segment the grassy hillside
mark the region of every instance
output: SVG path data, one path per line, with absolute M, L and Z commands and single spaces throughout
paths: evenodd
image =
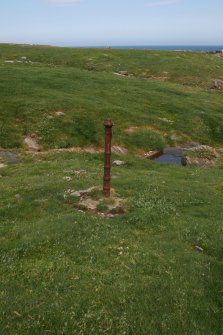
M 0 108 L 0 148 L 23 147 L 23 137 L 34 133 L 43 148 L 57 148 L 87 145 L 91 143 L 101 146 L 103 142 L 102 120 L 106 117 L 111 116 L 115 123 L 115 133 L 114 141 L 118 144 L 131 147 L 133 141 L 130 136 L 124 131 L 131 126 L 146 126 L 150 128 L 146 149 L 154 149 L 162 146 L 193 141 L 220 146 L 223 142 L 223 114 L 222 110 L 223 98 L 222 92 L 217 92 L 210 89 L 213 79 L 223 79 L 223 57 L 207 54 L 148 51 L 100 49 L 73 49 L 45 47 L 0 45 L 0 71 L 1 75 L 0 90 L 1 103 Z M 135 146 L 141 147 L 139 138 L 143 134 L 139 134 L 138 138 L 134 138 Z M 121 71 L 128 71 L 129 77 L 117 75 Z M 63 111 L 64 116 L 56 116 L 57 111 Z
M 191 168 L 168 164 L 159 164 L 130 154 L 139 150 L 159 149 L 165 146 L 195 141 L 223 148 L 223 93 L 210 89 L 213 78 L 223 79 L 223 58 L 208 54 L 171 52 L 100 49 L 70 49 L 49 47 L 0 45 L 0 275 L 0 335 L 42 335 L 46 334 L 65 335 L 163 335 L 187 335 L 222 335 L 222 232 L 223 164 L 207 169 Z M 74 204 L 65 202 L 64 196 L 69 190 L 78 191 L 94 186 L 101 188 L 103 169 L 103 153 L 53 151 L 47 149 L 92 146 L 99 147 L 103 145 L 103 120 L 110 115 L 115 123 L 112 143 L 123 145 L 129 149 L 129 154 L 120 157 L 112 154 L 112 160 L 122 159 L 125 165 L 119 166 L 112 165 L 112 187 L 115 195 L 124 200 L 126 213 L 107 219 L 89 211 L 78 211 Z M 42 153 L 25 152 L 24 136 L 33 135 L 42 146 Z

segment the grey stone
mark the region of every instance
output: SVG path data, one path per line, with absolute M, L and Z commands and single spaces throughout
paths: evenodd
M 182 158 L 182 165 L 187 166 L 197 167 L 206 168 L 211 167 L 215 165 L 215 161 L 204 158 L 195 158 L 187 156 L 186 156 Z
M 87 153 L 89 153 L 93 154 L 97 152 L 97 150 L 92 146 L 87 146 L 89 147 L 84 147 L 83 151 Z
M 212 84 L 211 88 L 214 89 L 221 91 L 223 91 L 223 81 L 218 79 L 215 79 L 212 83 Z
M 204 151 L 208 152 L 214 156 L 216 158 L 220 157 L 219 156 L 219 154 L 216 150 L 216 149 L 207 145 L 199 145 L 197 146 L 192 149 L 191 150 L 199 152 L 200 151 Z
M 144 157 L 149 159 L 153 159 L 157 157 L 162 153 L 158 151 L 148 151 L 150 152 L 146 152 L 144 153 Z
M 111 150 L 112 152 L 120 155 L 124 155 L 128 153 L 128 150 L 126 148 L 119 146 L 112 146 Z
M 71 195 L 79 197 L 83 197 L 84 196 L 91 192 L 91 191 L 95 189 L 95 187 L 90 187 L 92 188 L 89 188 L 85 190 L 74 191 L 70 193 Z
M 113 161 L 113 164 L 117 166 L 121 166 L 125 164 L 125 162 L 120 160 L 117 160 Z
M 27 136 L 29 137 L 27 137 L 24 139 L 24 143 L 27 145 L 30 150 L 35 151 L 40 151 L 40 146 L 37 142 L 35 138 L 33 137 Z
M 80 200 L 79 204 L 77 205 L 80 206 L 82 207 L 82 206 L 89 210 L 96 210 L 98 203 L 98 201 L 90 198 L 88 198 Z
M 203 248 L 199 246 L 196 246 L 194 247 L 195 251 L 196 251 L 200 253 L 203 253 L 204 249 Z

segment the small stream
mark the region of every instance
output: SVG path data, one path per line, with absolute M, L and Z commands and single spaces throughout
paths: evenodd
M 182 156 L 173 154 L 161 154 L 160 156 L 154 159 L 155 162 L 160 163 L 170 163 L 180 165 L 182 165 Z
M 161 154 L 161 155 L 155 158 L 154 159 L 155 162 L 160 163 L 168 163 L 180 165 L 183 165 L 182 159 L 183 157 L 183 153 L 185 150 L 194 148 L 200 145 L 199 143 L 191 143 L 180 147 L 173 147 L 165 148 Z

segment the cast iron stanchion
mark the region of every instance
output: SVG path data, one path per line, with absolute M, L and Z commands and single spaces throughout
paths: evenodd
M 105 131 L 105 149 L 104 168 L 103 188 L 103 195 L 106 197 L 110 197 L 110 178 L 111 180 L 110 173 L 111 167 L 110 165 L 111 149 L 112 129 L 113 123 L 111 119 L 107 119 L 104 121 Z

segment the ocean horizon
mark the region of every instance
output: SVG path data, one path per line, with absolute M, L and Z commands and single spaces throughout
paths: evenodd
M 113 45 L 107 46 L 103 45 L 105 46 L 75 46 L 75 48 L 101 48 L 122 49 L 128 49 L 145 50 L 149 50 L 178 51 L 182 51 L 203 52 L 208 52 L 223 51 L 223 45 Z

